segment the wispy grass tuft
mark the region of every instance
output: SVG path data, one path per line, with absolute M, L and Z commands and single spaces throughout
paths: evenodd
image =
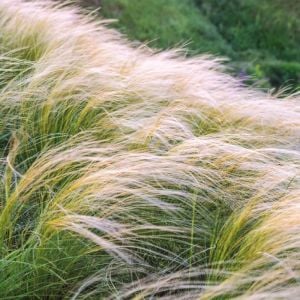
M 0 299 L 155 299 L 221 299 L 295 299 L 300 292 L 300 205 L 299 201 L 300 127 L 299 97 L 295 95 L 280 99 L 245 87 L 235 79 L 224 73 L 219 59 L 205 56 L 184 59 L 177 50 L 156 53 L 145 47 L 134 48 L 116 32 L 106 28 L 103 21 L 94 21 L 91 16 L 80 15 L 76 8 L 64 7 L 45 1 L 1 0 L 0 5 L 0 282 Z

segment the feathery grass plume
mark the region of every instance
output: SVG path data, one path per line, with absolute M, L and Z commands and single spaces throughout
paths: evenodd
M 283 100 L 243 86 L 235 79 L 225 74 L 219 59 L 208 56 L 185 58 L 177 50 L 158 52 L 143 47 L 135 48 L 116 32 L 105 27 L 105 21 L 95 21 L 91 16 L 81 15 L 76 8 L 64 7 L 45 1 L 0 0 L 0 7 L 0 222 L 0 299 L 7 299 L 198 299 L 295 299 L 300 293 L 300 203 L 299 199 L 300 135 L 300 114 L 299 97 L 294 94 Z

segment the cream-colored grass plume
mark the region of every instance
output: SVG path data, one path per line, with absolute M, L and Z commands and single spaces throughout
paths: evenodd
M 42 1 L 0 0 L 0 7 L 0 230 L 0 299 L 273 299 L 297 299 L 300 294 L 300 107 L 297 95 L 281 98 L 245 87 L 237 80 L 225 74 L 219 60 L 209 56 L 186 58 L 176 51 L 155 52 L 144 46 L 135 48 L 116 32 L 105 27 L 105 22 L 92 20 L 91 16 L 80 15 L 76 9 Z

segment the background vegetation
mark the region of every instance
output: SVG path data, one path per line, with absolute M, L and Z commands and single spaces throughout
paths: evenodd
M 186 45 L 190 54 L 210 53 L 231 58 L 230 66 L 234 74 L 242 78 L 248 83 L 253 83 L 252 77 L 259 80 L 258 85 L 265 88 L 275 87 L 277 89 L 285 86 L 289 92 L 300 89 L 300 1 L 288 0 L 190 0 L 98 0 L 89 1 L 85 0 L 83 4 L 94 7 L 101 7 L 100 14 L 106 18 L 113 18 L 119 20 L 111 25 L 117 28 L 127 35 L 130 39 L 139 41 L 148 42 L 150 46 L 164 49 L 170 47 Z M 247 78 L 250 74 L 251 78 Z

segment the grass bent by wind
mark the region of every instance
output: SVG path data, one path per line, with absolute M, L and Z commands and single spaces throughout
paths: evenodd
M 300 147 L 300 115 L 299 96 L 292 95 L 284 99 L 242 86 L 240 82 L 225 73 L 220 60 L 209 56 L 185 58 L 179 50 L 156 52 L 144 47 L 136 48 L 114 30 L 105 27 L 105 22 L 80 14 L 76 8 L 65 7 L 46 1 L 0 0 L 0 191 L 0 299 L 292 299 L 300 295 L 300 191 L 299 187 Z

